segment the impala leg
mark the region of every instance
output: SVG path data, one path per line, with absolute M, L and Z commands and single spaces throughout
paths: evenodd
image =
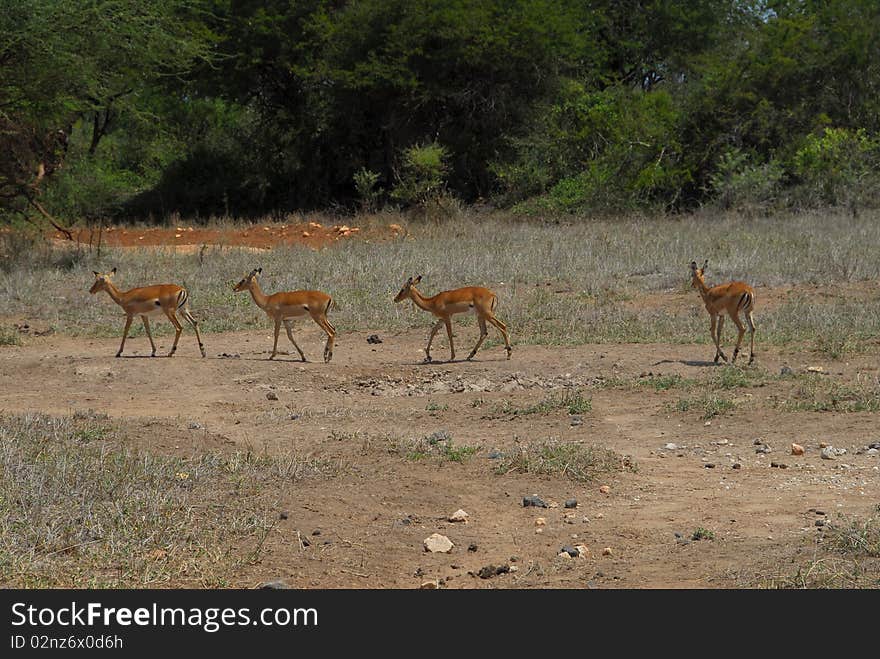
M 467 358 L 468 360 L 472 360 L 476 353 L 488 334 L 487 330 L 486 321 L 483 317 L 478 316 L 478 322 L 480 329 L 480 335 L 476 344 Z
M 493 315 L 487 316 L 487 320 L 497 328 L 502 333 L 505 343 L 507 354 L 507 359 L 510 360 L 512 350 L 509 339 L 507 328 L 505 324 Z
M 733 353 L 732 364 L 736 359 L 740 350 L 741 345 L 745 332 L 745 327 L 743 323 L 737 314 L 732 316 L 732 320 L 736 325 L 738 329 L 738 336 L 736 345 Z
M 151 332 L 148 318 L 145 314 L 141 316 L 145 329 L 145 330 L 150 342 L 152 350 L 151 357 L 155 357 L 156 352 L 156 348 Z
M 167 357 L 172 357 L 176 351 L 181 333 L 183 328 L 176 316 L 175 311 L 172 309 L 165 312 L 168 318 L 175 327 L 175 337 L 172 348 Z
M 753 363 L 755 359 L 754 350 L 754 342 L 756 326 L 751 311 L 749 311 L 746 316 L 750 331 L 750 355 L 749 364 Z
M 201 339 L 198 327 L 198 323 L 192 315 L 188 308 L 184 308 L 182 311 L 182 314 L 187 321 L 192 325 L 195 331 L 201 354 L 203 358 L 206 357 L 205 349 Z
M 431 362 L 432 360 L 430 353 L 431 346 L 434 338 L 436 334 L 445 321 L 442 318 L 433 326 L 430 332 L 428 342 L 426 349 L 426 355 L 425 362 Z
M 303 352 L 293 338 L 291 326 L 291 321 L 285 319 L 284 324 L 289 339 L 299 354 L 303 362 L 307 362 Z
M 452 327 L 450 318 L 446 318 L 444 321 L 446 327 L 451 355 L 450 360 L 453 361 L 455 360 L 455 353 L 453 339 Z
M 313 314 L 312 318 L 328 335 L 324 351 L 324 359 L 325 363 L 329 362 L 332 358 L 336 332 L 335 328 L 326 317 L 315 314 Z
M 716 315 L 711 315 L 711 321 L 710 332 L 716 347 L 716 353 L 713 361 L 717 364 L 720 358 L 727 362 L 727 358 L 723 353 L 720 347 L 720 343 L 721 329 L 723 325 L 723 318 Z
M 121 356 L 123 351 L 128 332 L 132 323 L 133 319 L 133 315 L 127 315 L 122 339 L 121 344 L 118 351 L 115 356 L 117 358 Z
M 273 360 L 277 352 L 277 346 L 281 324 L 282 322 L 281 318 L 275 318 L 274 337 L 273 350 L 268 360 Z

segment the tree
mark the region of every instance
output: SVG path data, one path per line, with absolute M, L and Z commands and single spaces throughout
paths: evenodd
M 87 118 L 93 126 L 88 152 L 93 155 L 120 113 L 141 111 L 137 96 L 156 81 L 186 74 L 195 60 L 208 58 L 210 34 L 197 19 L 203 0 L 155 0 L 147 4 L 134 0 L 81 0 L 73 4 L 48 0 L 0 0 L 0 147 L 0 200 L 21 210 L 21 200 L 49 215 L 36 200 L 46 179 L 63 166 L 67 142 L 74 123 Z

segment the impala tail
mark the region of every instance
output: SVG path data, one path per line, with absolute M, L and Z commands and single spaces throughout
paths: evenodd
M 177 300 L 177 309 L 181 309 L 187 304 L 188 298 L 188 294 L 185 289 L 181 288 L 180 292 L 178 293 Z
M 737 305 L 737 311 L 741 311 L 747 313 L 753 308 L 754 304 L 754 295 L 752 292 L 746 291 L 741 297 Z

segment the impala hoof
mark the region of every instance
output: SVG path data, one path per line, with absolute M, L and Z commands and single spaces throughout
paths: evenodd
M 433 361 L 431 356 L 429 355 L 425 357 L 424 362 L 425 363 L 429 363 Z
M 120 358 L 122 354 L 121 350 L 120 352 L 116 353 L 115 357 L 118 358 Z
M 475 353 L 471 353 L 467 358 L 466 357 L 467 361 L 472 361 L 475 355 Z

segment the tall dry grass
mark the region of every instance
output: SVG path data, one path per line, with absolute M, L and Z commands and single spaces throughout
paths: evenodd
M 286 247 L 260 253 L 213 245 L 202 254 L 181 254 L 168 249 L 103 250 L 99 260 L 91 250 L 66 251 L 39 245 L 9 245 L 18 238 L 6 235 L 0 278 L 0 314 L 44 321 L 66 335 L 115 336 L 121 331 L 120 311 L 105 295 L 96 299 L 86 293 L 93 279 L 91 271 L 118 267 L 121 288 L 171 281 L 187 286 L 194 312 L 207 332 L 266 327 L 268 322 L 246 294 L 233 294 L 232 285 L 254 267 L 263 267 L 262 285 L 267 292 L 314 287 L 332 293 L 339 306 L 330 313 L 339 330 L 394 330 L 428 326 L 430 320 L 409 304 L 393 305 L 392 298 L 408 275 L 422 274 L 424 294 L 465 285 L 488 285 L 499 293 L 498 315 L 511 326 L 514 343 L 663 342 L 709 342 L 707 318 L 696 293 L 689 288 L 689 261 L 709 259 L 709 282 L 743 279 L 755 285 L 834 284 L 880 280 L 880 214 L 811 213 L 751 219 L 709 212 L 682 217 L 573 218 L 522 221 L 502 214 L 464 214 L 443 223 L 410 224 L 408 235 L 389 241 L 350 240 L 319 251 L 304 247 Z M 880 327 L 880 294 L 858 300 L 803 294 L 769 310 L 758 305 L 759 342 L 810 342 L 834 357 L 862 348 L 874 341 Z M 693 305 L 682 311 L 641 301 L 676 292 L 693 293 Z M 349 219 L 349 224 L 404 221 L 395 215 Z M 170 325 L 156 322 L 156 333 L 169 333 Z

